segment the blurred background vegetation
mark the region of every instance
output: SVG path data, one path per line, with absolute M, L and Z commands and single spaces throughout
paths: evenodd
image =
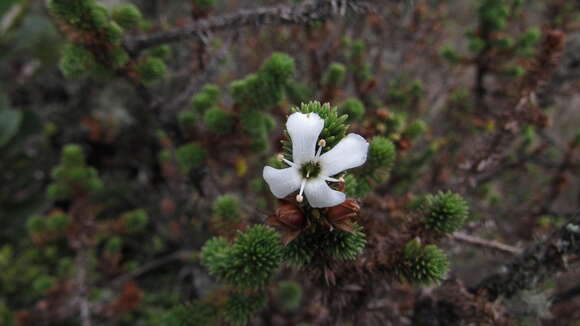
M 564 251 L 550 239 L 570 240 L 570 225 L 580 206 L 578 146 L 580 142 L 580 3 L 565 0 L 261 1 L 229 0 L 137 1 L 2 0 L 0 12 L 0 325 L 375 325 L 543 325 L 578 325 L 580 321 L 577 247 Z M 367 247 L 358 262 L 368 262 L 392 249 L 393 254 L 438 258 L 442 247 L 447 254 L 451 270 L 444 287 L 440 276 L 417 280 L 401 277 L 401 269 L 365 284 L 344 282 L 344 292 L 331 292 L 316 273 L 285 266 L 274 278 L 264 297 L 222 291 L 202 263 L 201 246 L 214 235 L 233 240 L 240 231 L 261 223 L 279 206 L 261 177 L 264 164 L 280 167 L 275 155 L 285 151 L 283 125 L 292 108 L 310 100 L 326 102 L 348 117 L 349 128 L 373 142 L 377 159 L 345 176 L 345 193 L 361 202 L 361 224 L 367 232 Z M 538 277 L 529 283 L 527 273 L 507 294 L 483 281 L 506 270 L 505 263 L 529 260 L 521 252 L 536 242 L 558 251 L 557 259 L 541 261 L 559 268 L 522 267 Z M 448 190 L 461 195 L 470 205 L 468 220 L 441 227 L 433 219 L 425 225 L 446 235 L 421 237 L 422 243 L 398 239 L 416 231 L 411 227 L 419 216 L 436 216 L 429 203 L 440 200 L 455 210 L 455 197 Z M 480 315 L 466 317 L 467 301 L 478 302 Z M 364 302 L 352 303 L 348 291 L 365 291 Z M 458 293 L 474 295 L 462 303 L 443 298 L 463 298 Z M 252 15 L 263 8 L 278 8 L 270 13 Z M 225 306 L 225 316 L 211 310 Z M 477 295 L 494 293 L 481 302 Z M 481 316 L 502 316 L 490 321 Z

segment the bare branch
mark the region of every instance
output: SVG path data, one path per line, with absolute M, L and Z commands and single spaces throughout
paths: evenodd
M 489 277 L 484 280 L 477 286 L 477 290 L 485 292 L 490 300 L 494 300 L 501 296 L 510 297 L 523 290 L 527 289 L 531 289 L 535 287 L 558 272 L 565 271 L 567 268 L 569 256 L 580 254 L 580 215 L 579 213 L 562 227 L 553 233 L 546 239 L 531 247 L 518 257 L 503 271 Z
M 458 241 L 467 243 L 474 246 L 483 248 L 488 249 L 506 254 L 513 255 L 518 255 L 522 253 L 521 249 L 495 241 L 491 240 L 487 240 L 460 232 L 454 234 L 453 238 Z
M 125 39 L 125 48 L 134 53 L 152 47 L 167 43 L 175 42 L 186 39 L 201 38 L 211 33 L 227 30 L 235 30 L 245 26 L 255 26 L 283 24 L 304 24 L 328 19 L 337 15 L 344 15 L 348 12 L 360 14 L 374 11 L 372 6 L 366 2 L 355 0 L 317 0 L 291 6 L 284 5 L 246 10 L 242 10 L 236 13 L 207 18 L 182 27 L 147 35 Z

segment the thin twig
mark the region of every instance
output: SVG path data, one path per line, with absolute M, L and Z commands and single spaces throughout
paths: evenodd
M 516 247 L 501 243 L 497 241 L 487 240 L 474 236 L 459 232 L 454 234 L 453 238 L 458 241 L 464 242 L 477 247 L 481 247 L 495 251 L 511 255 L 518 255 L 522 253 L 522 250 Z
M 568 221 L 559 229 L 554 232 L 544 240 L 526 249 L 522 254 L 517 256 L 514 261 L 499 272 L 486 278 L 476 287 L 475 291 L 486 293 L 488 299 L 492 301 L 501 296 L 509 298 L 523 290 L 536 288 L 542 282 L 558 273 L 568 269 L 568 263 L 571 256 L 576 256 L 580 254 L 580 213 Z
M 192 81 L 188 83 L 187 87 L 175 97 L 176 98 L 162 109 L 165 114 L 173 112 L 182 108 L 184 104 L 188 102 L 194 94 L 200 90 L 204 84 L 208 83 L 212 75 L 214 75 L 222 60 L 228 53 L 231 44 L 231 40 L 227 40 L 216 53 L 213 54 L 210 62 L 205 67 L 204 71 Z M 175 116 L 171 114 L 171 118 Z
M 372 6 L 366 2 L 354 0 L 347 1 L 333 0 L 315 1 L 309 1 L 302 4 L 289 6 L 285 5 L 258 8 L 249 10 L 242 10 L 236 13 L 210 17 L 206 19 L 200 20 L 185 26 L 149 35 L 127 38 L 124 45 L 130 52 L 135 53 L 145 49 L 163 44 L 180 41 L 186 39 L 202 38 L 211 33 L 227 30 L 236 30 L 245 26 L 254 26 L 284 24 L 305 24 L 328 19 L 334 16 L 343 14 L 347 12 L 366 13 L 373 11 Z
M 150 271 L 167 264 L 173 262 L 177 260 L 185 260 L 192 257 L 193 253 L 186 250 L 181 250 L 183 251 L 178 251 L 166 256 L 143 265 L 136 269 L 126 274 L 120 276 L 114 279 L 111 284 L 114 286 L 120 285 L 128 281 L 136 278 Z

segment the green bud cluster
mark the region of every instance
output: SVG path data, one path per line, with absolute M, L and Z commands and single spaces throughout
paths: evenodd
M 119 25 L 123 28 L 128 29 L 134 28 L 139 26 L 143 19 L 140 11 L 135 5 L 131 4 L 123 4 L 113 9 L 112 14 L 112 19 Z
M 288 311 L 296 310 L 300 305 L 302 298 L 303 293 L 302 288 L 298 282 L 292 281 L 283 281 L 278 284 L 277 295 L 278 300 L 284 309 Z
M 304 231 L 284 248 L 284 260 L 292 264 L 300 266 L 309 264 L 316 261 L 315 257 L 321 257 L 332 258 L 340 260 L 353 260 L 361 254 L 366 244 L 366 236 L 361 226 L 353 221 L 352 226 L 354 233 L 344 231 L 337 228 L 331 232 L 324 228 L 315 228 Z
M 515 65 L 513 66 L 509 66 L 504 68 L 501 72 L 504 76 L 510 77 L 513 78 L 517 78 L 522 76 L 525 74 L 525 70 L 524 68 L 520 66 Z
M 424 121 L 420 120 L 416 120 L 411 123 L 407 125 L 403 131 L 403 136 L 410 139 L 415 139 L 422 135 L 427 131 L 428 127 L 426 123 Z
M 281 260 L 282 254 L 282 249 L 280 241 L 280 235 L 274 230 L 262 225 L 256 225 L 246 230 L 238 236 L 235 242 L 231 245 L 224 239 L 219 237 L 211 239 L 207 242 L 202 249 L 202 263 L 207 267 L 210 274 L 231 285 L 243 288 L 259 288 L 264 286 L 271 279 Z
M 203 164 L 205 159 L 206 153 L 205 149 L 200 145 L 196 143 L 190 143 L 181 146 L 176 149 L 175 153 L 176 161 L 180 168 L 183 173 L 189 173 L 193 169 L 201 167 Z
M 429 285 L 434 283 L 438 283 L 445 279 L 449 270 L 449 262 L 444 252 L 434 245 L 423 246 L 418 240 L 412 240 L 404 247 L 403 254 L 403 258 L 400 267 L 401 277 L 411 283 L 419 285 Z
M 57 200 L 70 199 L 71 196 L 75 195 L 92 194 L 102 189 L 102 183 L 98 176 L 97 171 L 93 168 L 86 166 L 83 153 L 81 147 L 77 145 L 66 145 L 62 151 L 60 164 L 52 170 L 52 177 L 54 181 L 47 189 L 48 196 L 53 200 Z
M 449 46 L 445 46 L 440 50 L 439 55 L 444 59 L 451 64 L 457 64 L 461 61 L 461 57 L 460 54 Z
M 346 74 L 346 68 L 343 64 L 339 63 L 332 63 L 329 67 L 325 74 L 324 82 L 327 87 L 335 88 L 339 86 L 344 81 Z
M 139 62 L 136 67 L 136 70 L 140 80 L 146 84 L 152 84 L 158 81 L 165 75 L 166 71 L 166 66 L 162 59 L 155 57 L 150 56 Z
M 439 192 L 434 195 L 427 195 L 424 200 L 421 209 L 424 215 L 424 222 L 427 229 L 443 233 L 452 233 L 461 228 L 467 219 L 469 214 L 469 210 L 467 202 L 458 195 L 451 192 Z
M 193 110 L 199 113 L 203 113 L 210 108 L 216 106 L 218 103 L 220 92 L 218 86 L 212 84 L 208 84 L 203 87 L 201 91 L 193 96 L 191 101 Z
M 185 131 L 193 129 L 198 119 L 197 118 L 196 113 L 190 110 L 186 110 L 181 112 L 178 114 L 178 122 L 180 127 L 182 131 Z
M 497 31 L 502 29 L 506 27 L 507 23 L 507 19 L 510 13 L 510 4 L 505 0 L 482 0 L 479 6 L 478 11 L 479 16 L 482 27 L 491 32 Z
M 147 212 L 143 209 L 137 209 L 127 212 L 122 215 L 121 219 L 126 230 L 132 233 L 138 232 L 143 230 L 147 226 L 149 219 Z
M 161 59 L 166 60 L 170 58 L 172 51 L 170 46 L 165 44 L 153 48 L 148 51 L 149 55 L 160 58 Z
M 71 219 L 69 215 L 62 213 L 58 214 L 52 215 L 45 219 L 47 232 L 48 231 L 54 232 L 58 232 L 63 231 L 67 229 L 71 222 Z
M 94 0 L 50 0 L 48 5 L 51 12 L 61 21 L 83 33 L 91 32 L 89 38 L 92 47 L 96 45 L 103 49 L 99 55 L 100 61 L 97 63 L 89 48 L 85 48 L 82 40 L 77 44 L 71 44 L 64 47 L 60 63 L 60 69 L 66 77 L 75 76 L 92 71 L 96 73 L 102 70 L 116 69 L 124 65 L 129 60 L 129 56 L 121 46 L 122 37 L 124 32 L 122 27 L 128 20 L 116 20 L 115 17 L 121 18 L 129 12 L 140 17 L 139 11 L 131 5 L 126 5 L 119 11 L 114 11 L 112 19 L 110 19 L 108 11 L 104 6 Z
M 298 81 L 290 79 L 292 80 L 287 81 L 285 88 L 285 92 L 286 96 L 291 103 L 295 104 L 299 104 L 307 101 L 315 96 L 313 89 L 302 83 Z
M 348 174 L 344 177 L 345 181 L 345 192 L 348 197 L 358 198 L 362 198 L 364 197 L 373 190 L 373 188 L 367 179 L 358 177 L 358 178 L 352 174 Z
M 372 76 L 369 64 L 363 59 L 365 54 L 366 49 L 366 45 L 365 41 L 361 40 L 357 40 L 355 41 L 348 41 L 346 45 L 350 47 L 350 58 L 352 62 L 353 66 L 353 72 L 356 79 L 363 81 L 369 80 Z
M 101 29 L 106 26 L 108 19 L 108 14 L 106 8 L 105 8 L 95 0 L 49 0 L 48 7 L 54 15 L 68 24 L 83 29 Z
M 339 110 L 340 114 L 344 114 L 348 115 L 347 123 L 350 123 L 361 120 L 365 113 L 365 108 L 362 102 L 355 98 L 348 99 L 339 106 Z
M 73 43 L 69 43 L 63 47 L 59 64 L 59 67 L 62 73 L 67 77 L 79 76 L 90 71 L 94 69 L 96 65 L 95 59 L 92 53 L 81 46 Z
M 212 305 L 198 301 L 192 303 L 180 305 L 174 308 L 164 315 L 162 319 L 163 321 L 161 325 L 166 326 L 172 326 L 213 325 L 217 322 L 218 310 Z
M 290 56 L 280 53 L 275 53 L 266 61 L 265 61 L 257 73 L 248 75 L 243 79 L 232 82 L 230 88 L 235 104 L 243 109 L 240 118 L 242 129 L 247 133 L 251 140 L 252 149 L 257 152 L 266 152 L 269 148 L 269 132 L 275 128 L 276 124 L 274 119 L 263 111 L 275 106 L 283 99 L 284 93 L 294 72 L 294 61 Z
M 286 83 L 294 73 L 294 61 L 290 56 L 280 53 L 275 53 L 263 64 L 257 74 L 251 74 L 240 80 L 234 81 L 230 86 L 233 98 L 236 104 L 247 110 L 264 110 L 272 107 L 276 105 L 282 100 Z
M 234 123 L 234 119 L 232 115 L 228 112 L 218 107 L 212 107 L 206 111 L 203 117 L 204 123 L 208 130 L 213 132 L 222 134 L 230 132 L 232 128 Z
M 236 197 L 229 195 L 225 195 L 217 197 L 213 204 L 213 216 L 219 219 L 229 221 L 237 221 L 241 218 L 240 211 L 240 205 L 239 201 Z
M 269 148 L 269 132 L 273 130 L 276 126 L 276 122 L 271 115 L 258 111 L 246 110 L 240 118 L 240 121 L 243 129 L 250 137 L 252 141 L 252 149 L 258 152 L 266 152 Z
M 359 177 L 357 178 L 352 175 L 348 175 L 345 178 L 345 189 L 347 194 L 352 197 L 361 198 L 367 195 L 372 189 L 369 180 L 373 180 L 376 182 L 382 182 L 389 171 L 393 168 L 396 157 L 396 152 L 395 145 L 385 137 L 377 136 L 371 140 L 367 156 L 367 161 L 364 166 L 354 172 Z
M 41 216 L 32 216 L 28 218 L 27 223 L 27 228 L 30 233 L 35 233 L 37 234 L 45 232 L 47 230 L 46 219 L 45 217 Z
M 253 314 L 266 307 L 267 302 L 267 298 L 265 294 L 261 293 L 256 293 L 248 294 L 234 291 L 228 299 L 224 308 L 224 319 L 233 325 L 246 325 L 250 320 Z
M 512 51 L 518 56 L 523 57 L 529 57 L 533 55 L 535 50 L 535 46 L 541 37 L 541 30 L 536 27 L 531 27 L 525 32 L 518 37 L 517 37 L 515 41 L 513 39 L 509 39 L 508 44 L 505 44 L 505 49 Z
M 123 243 L 123 241 L 121 237 L 115 236 L 116 237 L 112 237 L 107 240 L 106 241 L 104 247 L 105 251 L 109 253 L 117 253 L 121 250 Z
M 409 82 L 397 79 L 395 79 L 389 83 L 389 89 L 387 93 L 390 104 L 392 106 L 403 112 L 412 109 L 416 105 L 416 101 L 422 96 L 423 92 L 423 86 L 420 80 L 416 80 Z
M 322 104 L 316 101 L 312 101 L 308 103 L 303 103 L 298 107 L 291 108 L 292 113 L 296 112 L 307 113 L 317 113 L 324 121 L 324 127 L 318 139 L 323 139 L 326 141 L 326 145 L 323 150 L 324 153 L 334 147 L 345 135 L 348 126 L 345 122 L 349 116 L 345 115 L 339 115 L 338 111 L 336 107 L 331 108 L 329 103 Z M 282 141 L 284 155 L 287 157 L 292 157 L 292 146 L 287 131 L 285 131 L 286 139 Z
M 34 280 L 32 284 L 32 288 L 33 292 L 40 296 L 45 295 L 48 290 L 55 284 L 55 280 L 51 277 L 46 275 L 42 275 Z

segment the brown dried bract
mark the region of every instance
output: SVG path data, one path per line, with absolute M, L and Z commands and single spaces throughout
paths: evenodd
M 352 199 L 347 199 L 346 201 L 336 206 L 327 209 L 327 217 L 328 221 L 333 227 L 349 232 L 353 233 L 354 231 L 350 223 L 351 219 L 356 218 L 360 211 L 360 206 L 356 200 Z
M 274 214 L 266 218 L 265 222 L 270 225 L 281 229 L 284 234 L 282 240 L 285 245 L 289 244 L 293 240 L 299 235 L 306 225 L 306 220 L 303 213 L 297 205 L 289 202 L 282 201 L 283 204 L 276 210 Z

